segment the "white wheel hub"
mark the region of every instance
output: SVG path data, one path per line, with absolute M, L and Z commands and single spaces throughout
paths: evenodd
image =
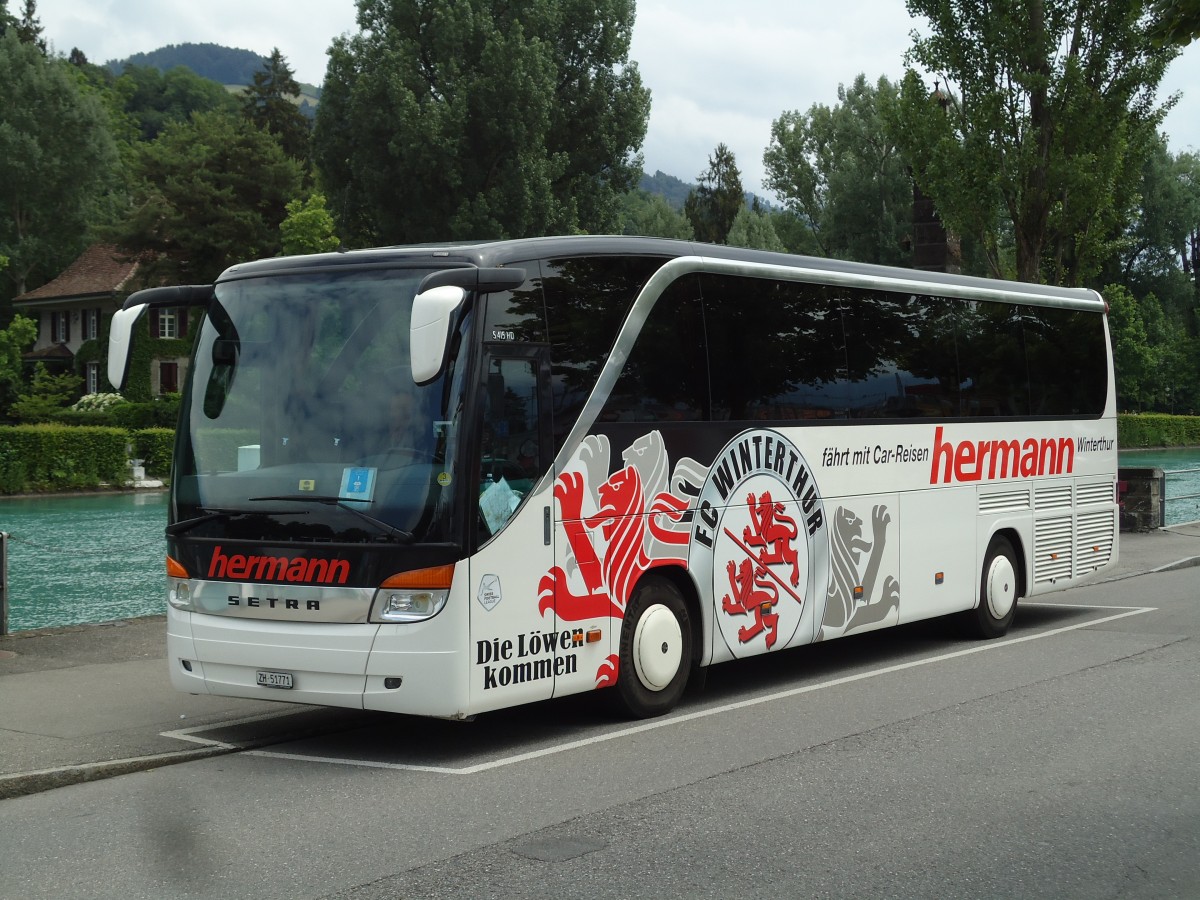
M 988 571 L 986 585 L 986 599 L 989 611 L 992 617 L 998 620 L 1004 619 L 1011 610 L 1016 601 L 1017 583 L 1016 573 L 1011 561 L 1007 556 L 1001 555 L 993 559 Z
M 660 691 L 667 687 L 678 672 L 682 661 L 683 637 L 679 621 L 669 608 L 661 604 L 653 604 L 646 609 L 636 625 L 631 648 L 634 666 L 640 682 L 649 690 Z

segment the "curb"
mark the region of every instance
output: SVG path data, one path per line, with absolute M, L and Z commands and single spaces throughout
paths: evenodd
M 95 763 L 61 767 L 7 776 L 0 776 L 0 800 L 12 799 L 62 787 L 94 781 L 239 751 L 246 748 L 229 746 L 215 746 Z
M 218 756 L 255 750 L 281 743 L 313 737 L 338 730 L 338 725 L 322 726 L 318 724 L 293 727 L 268 737 L 252 739 L 234 743 L 206 739 L 203 747 L 100 762 L 64 766 L 4 776 L 0 776 L 0 801 L 34 794 L 58 788 L 95 781 Z M 236 719 L 234 723 L 220 722 L 207 726 L 202 726 L 203 730 L 245 721 Z

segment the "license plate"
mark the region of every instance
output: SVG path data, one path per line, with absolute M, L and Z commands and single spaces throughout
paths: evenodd
M 287 672 L 269 671 L 259 670 L 256 674 L 257 685 L 282 689 L 293 689 L 293 675 Z

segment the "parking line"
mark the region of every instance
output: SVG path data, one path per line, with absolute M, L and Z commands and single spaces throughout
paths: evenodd
M 247 754 L 261 757 L 369 768 L 399 770 L 451 775 L 470 775 L 599 744 L 613 740 L 755 706 L 950 660 L 1078 630 L 1157 610 L 1153 607 L 1119 607 L 1078 604 L 1027 602 L 1024 607 L 1038 606 L 1055 608 L 1123 610 L 1116 614 L 1034 634 L 986 643 L 928 658 L 912 661 L 722 705 L 689 713 L 668 716 L 624 728 L 616 731 L 464 767 L 454 767 L 356 760 L 339 757 L 325 757 L 265 750 L 249 750 Z

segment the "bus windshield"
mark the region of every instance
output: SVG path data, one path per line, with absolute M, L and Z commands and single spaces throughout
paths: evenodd
M 392 269 L 281 275 L 220 283 L 202 325 L 182 407 L 174 471 L 172 533 L 269 541 L 398 542 L 447 541 L 457 427 L 461 412 L 463 375 L 453 358 L 442 377 L 418 388 L 410 370 L 409 325 L 413 297 L 426 270 Z

